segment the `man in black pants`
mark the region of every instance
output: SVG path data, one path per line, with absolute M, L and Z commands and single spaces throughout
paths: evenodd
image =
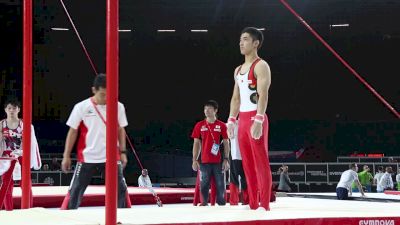
M 106 76 L 100 73 L 95 79 L 92 89 L 93 96 L 76 104 L 73 109 L 67 123 L 70 128 L 67 135 L 62 163 L 62 169 L 65 173 L 71 169 L 71 161 L 70 154 L 77 139 L 77 156 L 78 160 L 68 193 L 60 209 L 77 209 L 81 202 L 82 197 L 91 180 L 93 174 L 95 170 L 102 172 L 105 170 L 106 154 Z M 118 208 L 130 208 L 130 204 L 129 197 L 127 193 L 127 187 L 123 175 L 123 168 L 127 165 L 126 146 L 125 131 L 124 127 L 128 125 L 124 107 L 122 103 L 118 102 L 118 121 L 119 125 L 118 134 L 118 147 L 115 148 L 116 153 L 119 152 L 118 173 Z

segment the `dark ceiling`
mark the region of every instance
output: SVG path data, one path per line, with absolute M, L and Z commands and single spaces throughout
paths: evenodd
M 221 102 L 223 116 L 227 115 L 232 83 L 232 71 L 242 60 L 237 48 L 240 30 L 246 26 L 264 27 L 265 43 L 259 54 L 270 63 L 273 79 L 269 109 L 273 119 L 334 119 L 357 120 L 391 120 L 396 118 L 330 54 L 278 0 L 120 0 L 120 29 L 133 29 L 130 33 L 120 33 L 120 58 L 121 98 L 130 108 L 139 105 L 146 111 L 155 111 L 154 116 L 161 120 L 173 120 L 175 116 L 186 119 L 201 115 L 201 103 L 208 98 L 214 98 Z M 347 60 L 380 93 L 396 108 L 400 109 L 400 96 L 397 60 L 400 47 L 400 0 L 307 0 L 301 1 L 289 0 L 289 4 Z M 37 89 L 46 89 L 55 101 L 65 102 L 61 107 L 59 116 L 63 121 L 74 101 L 87 95 L 93 73 L 73 31 L 51 31 L 52 27 L 72 28 L 58 0 L 35 0 L 35 66 L 43 81 Z M 66 5 L 95 63 L 101 72 L 105 70 L 105 1 L 91 0 L 64 0 Z M 64 87 L 56 87 L 59 82 L 72 82 L 76 88 L 77 98 L 65 98 Z M 19 1 L 1 0 L 2 4 L 19 8 Z M 157 33 L 157 29 L 175 29 L 176 33 Z M 208 29 L 208 33 L 191 33 L 190 29 Z M 330 25 L 348 23 L 349 27 L 330 27 Z M 159 116 L 159 111 L 169 111 L 165 119 Z M 187 109 L 180 109 L 184 98 Z M 147 113 L 138 116 L 145 120 Z

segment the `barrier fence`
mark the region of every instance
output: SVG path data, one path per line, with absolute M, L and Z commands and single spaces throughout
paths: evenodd
M 349 168 L 349 163 L 285 163 L 289 168 L 289 177 L 293 183 L 304 184 L 334 184 L 338 182 L 342 173 Z M 46 183 L 53 186 L 68 186 L 74 172 L 66 173 L 66 174 L 61 171 L 32 171 L 32 177 L 33 183 Z M 381 166 L 386 167 L 391 166 L 395 174 L 399 168 L 399 163 L 361 163 L 359 166 L 359 172 L 361 171 L 363 165 L 368 165 L 371 169 L 370 173 L 374 174 L 378 171 L 378 167 Z M 278 171 L 282 164 L 283 163 L 271 163 L 271 168 L 273 180 L 275 182 L 279 182 L 279 177 L 280 175 Z M 101 180 L 105 177 L 101 174 L 96 174 L 93 178 Z M 176 180 L 177 183 L 180 183 L 179 179 L 188 179 L 176 177 L 170 179 Z M 129 177 L 129 174 L 125 175 Z

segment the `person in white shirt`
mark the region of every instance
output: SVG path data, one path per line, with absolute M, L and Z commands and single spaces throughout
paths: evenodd
M 400 190 L 400 169 L 399 167 L 398 174 L 396 175 L 397 189 L 399 192 Z
M 71 170 L 71 160 L 70 155 L 72 150 L 76 143 L 78 161 L 67 195 L 62 204 L 61 209 L 75 209 L 79 207 L 83 195 L 90 182 L 94 169 L 101 172 L 105 170 L 106 156 L 106 74 L 98 74 L 94 80 L 92 90 L 93 96 L 80 102 L 75 105 L 66 124 L 70 127 L 66 138 L 62 164 L 62 169 L 65 173 Z M 124 105 L 118 101 L 118 146 L 115 147 L 115 152 L 118 156 L 118 208 L 130 208 L 131 205 L 127 190 L 127 186 L 123 174 L 123 168 L 127 165 L 126 138 L 125 127 L 128 125 Z
M 362 197 L 365 197 L 365 195 L 360 182 L 358 178 L 358 173 L 357 175 L 358 168 L 357 164 L 353 163 L 349 165 L 349 170 L 344 171 L 341 176 L 340 180 L 337 186 L 336 191 L 338 200 L 347 200 L 349 195 L 351 196 L 352 195 L 352 191 L 351 186 L 354 181 L 357 185 L 361 193 Z
M 242 159 L 239 146 L 238 139 L 238 128 L 237 121 L 235 125 L 233 137 L 230 138 L 231 156 L 231 160 L 230 165 L 231 163 L 230 174 L 230 183 L 229 185 L 230 195 L 229 199 L 230 205 L 238 205 L 240 198 L 240 191 L 242 194 L 242 204 L 244 205 L 248 204 L 249 200 L 248 196 L 246 179 L 243 168 L 242 163 Z
M 152 186 L 151 180 L 149 176 L 148 175 L 148 171 L 147 169 L 143 169 L 142 172 L 141 176 L 139 176 L 138 181 L 138 186 L 140 187 L 144 187 L 151 188 Z
M 383 166 L 379 166 L 378 169 L 378 173 L 376 173 L 373 180 L 373 184 L 376 185 L 377 185 L 384 173 L 384 171 Z
M 378 183 L 377 188 L 377 192 L 380 193 L 384 192 L 386 190 L 393 189 L 394 187 L 394 185 L 391 174 L 393 171 L 392 172 L 392 167 L 388 166 L 387 168 L 386 166 L 386 171 L 383 175 Z

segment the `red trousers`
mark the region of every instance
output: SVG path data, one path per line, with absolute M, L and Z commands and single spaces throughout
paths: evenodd
M 2 184 L 0 190 L 0 209 L 2 209 L 4 204 L 5 209 L 8 210 L 8 211 L 13 209 L 13 205 L 12 192 L 14 184 L 13 183 L 13 178 L 12 176 L 16 161 L 14 159 L 12 162 L 11 160 L 11 165 L 7 172 L 5 172 L 2 176 Z
M 13 198 L 12 196 L 14 184 L 13 176 L 13 172 L 15 167 L 16 162 L 15 160 L 11 162 L 11 165 L 7 172 L 5 172 L 2 176 L 2 184 L 0 190 L 0 210 L 2 209 L 4 204 L 4 206 L 5 210 L 10 211 L 14 209 L 13 204 Z M 30 189 L 30 207 L 32 207 L 33 203 L 32 189 Z M 18 160 L 21 165 L 22 165 L 22 157 L 19 157 Z
M 230 183 L 229 187 L 230 193 L 229 201 L 230 205 L 238 205 L 238 204 L 240 201 L 240 197 L 239 189 L 235 184 L 231 183 Z M 247 189 L 245 189 L 241 191 L 242 195 L 242 203 L 243 205 L 247 205 L 249 202 Z
M 256 209 L 260 206 L 268 210 L 270 209 L 269 205 L 271 196 L 272 178 L 269 161 L 268 152 L 268 130 L 269 128 L 268 119 L 266 115 L 263 123 L 263 132 L 261 138 L 257 140 L 251 137 L 251 127 L 253 124 L 256 111 L 252 111 L 250 112 L 240 112 L 239 116 L 238 133 L 239 143 L 242 159 L 242 163 L 246 178 L 248 195 L 249 195 L 249 205 L 251 209 Z

